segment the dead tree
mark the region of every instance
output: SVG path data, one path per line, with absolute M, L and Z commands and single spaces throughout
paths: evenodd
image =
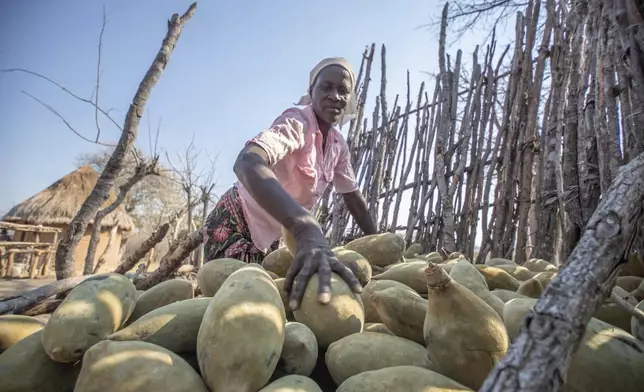
M 121 136 L 117 145 L 111 157 L 91 193 L 83 204 L 63 235 L 56 252 L 56 273 L 57 279 L 64 279 L 72 276 L 74 272 L 73 252 L 84 233 L 90 221 L 102 204 L 107 198 L 113 187 L 115 181 L 121 170 L 126 153 L 132 146 L 137 135 L 139 122 L 152 89 L 156 84 L 167 64 L 182 30 L 184 23 L 190 19 L 196 9 L 196 3 L 193 3 L 183 15 L 174 14 L 168 24 L 168 31 L 159 51 L 151 66 L 140 84 L 127 113 Z
M 111 204 L 97 212 L 92 225 L 92 231 L 86 256 L 83 275 L 87 275 L 95 273 L 94 263 L 97 247 L 100 240 L 102 225 L 101 223 L 104 217 L 111 213 L 122 204 L 126 196 L 131 189 L 146 176 L 151 175 L 160 175 L 157 166 L 158 156 L 154 156 L 149 162 L 145 160 L 141 159 L 133 175 L 128 179 L 126 183 L 121 186 L 118 196 Z
M 216 184 L 214 177 L 216 170 L 217 158 L 208 158 L 209 166 L 198 169 L 198 159 L 201 151 L 195 151 L 194 138 L 193 138 L 182 154 L 178 158 L 178 164 L 173 164 L 168 156 L 167 158 L 170 166 L 179 179 L 179 183 L 185 194 L 185 199 L 186 205 L 191 207 L 186 208 L 187 218 L 187 230 L 192 231 L 196 229 L 194 218 L 194 207 L 200 202 L 202 206 L 202 217 L 201 225 L 203 225 L 207 217 L 209 204 L 212 199 L 212 193 L 213 189 Z M 203 257 L 201 248 L 192 260 L 188 260 L 196 267 L 199 267 L 203 262 Z
M 180 209 L 171 214 L 166 222 L 155 229 L 145 241 L 143 241 L 141 245 L 120 264 L 117 267 L 114 271 L 115 273 L 124 274 L 129 271 L 147 254 L 153 250 L 155 246 L 165 238 L 169 231 L 170 227 L 174 225 L 179 218 L 185 211 L 184 209 Z

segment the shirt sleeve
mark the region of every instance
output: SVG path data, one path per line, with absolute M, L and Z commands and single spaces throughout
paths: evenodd
M 269 160 L 268 165 L 272 166 L 289 154 L 303 147 L 305 143 L 305 130 L 306 120 L 297 109 L 289 109 L 275 119 L 271 127 L 261 132 L 249 141 L 258 145 L 265 150 Z
M 345 143 L 342 149 L 338 162 L 335 168 L 333 182 L 336 192 L 342 194 L 354 192 L 359 189 L 353 168 L 350 160 L 350 156 L 348 147 Z

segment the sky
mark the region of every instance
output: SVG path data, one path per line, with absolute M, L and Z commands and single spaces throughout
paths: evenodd
M 437 72 L 438 36 L 436 30 L 423 27 L 439 16 L 444 2 L 435 0 L 404 0 L 397 2 L 381 0 L 328 0 L 324 2 L 281 0 L 264 1 L 228 1 L 200 0 L 194 17 L 187 22 L 167 67 L 150 95 L 136 145 L 149 152 L 148 123 L 155 131 L 159 124 L 158 151 L 173 157 L 184 149 L 193 137 L 205 164 L 206 155 L 218 156 L 217 176 L 219 193 L 234 183 L 233 161 L 246 140 L 259 133 L 306 91 L 309 71 L 322 57 L 345 56 L 358 72 L 362 54 L 367 44 L 376 43 L 377 57 L 369 101 L 373 101 L 378 87 L 380 45 L 387 45 L 387 85 L 391 103 L 396 93 L 405 94 L 406 70 L 410 70 L 412 87 L 415 92 L 422 81 L 430 82 L 427 72 Z M 182 14 L 192 2 L 187 0 L 56 0 L 0 0 L 0 10 L 4 16 L 0 29 L 0 70 L 22 68 L 43 74 L 85 98 L 91 98 L 96 84 L 98 45 L 104 6 L 107 20 L 103 36 L 100 73 L 99 104 L 121 124 L 138 85 L 155 56 L 167 31 L 167 21 L 173 13 Z M 91 140 L 97 136 L 93 108 L 69 96 L 44 80 L 24 73 L 2 72 L 0 76 L 0 149 L 5 169 L 0 176 L 0 217 L 16 204 L 33 195 L 76 168 L 78 155 L 105 148 L 83 140 L 68 129 L 60 119 L 27 94 L 54 108 L 80 133 Z M 449 50 L 453 53 L 460 47 L 466 60 L 488 32 L 470 31 Z M 102 143 L 115 143 L 121 133 L 104 118 L 100 118 Z

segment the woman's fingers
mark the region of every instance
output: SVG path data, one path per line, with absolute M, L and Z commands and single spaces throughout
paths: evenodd
M 363 288 L 360 282 L 353 272 L 349 268 L 339 261 L 336 259 L 330 263 L 330 267 L 333 271 L 337 273 L 351 288 L 355 293 L 362 293 Z
M 324 256 L 320 255 L 320 259 L 318 265 L 318 278 L 319 282 L 318 291 L 318 301 L 323 304 L 329 303 L 331 296 L 331 272 L 330 261 Z
M 288 295 L 290 295 L 292 288 L 294 280 L 298 273 L 300 272 L 301 266 L 300 258 L 295 258 L 287 270 L 283 287 L 284 292 Z
M 293 287 L 291 291 L 290 296 L 289 306 L 293 311 L 299 308 L 300 302 L 306 288 L 308 282 L 311 277 L 315 271 L 314 267 L 315 265 L 315 261 L 308 258 L 302 263 L 302 267 L 297 276 L 294 280 Z

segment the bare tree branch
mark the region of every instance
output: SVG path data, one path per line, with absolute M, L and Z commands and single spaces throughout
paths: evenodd
M 98 48 L 97 69 L 95 96 L 95 100 L 94 104 L 95 108 L 95 122 L 97 130 L 96 143 L 98 143 L 100 138 L 101 130 L 99 123 L 98 110 L 99 105 L 98 105 L 100 82 L 100 73 L 101 57 L 102 41 L 106 23 L 106 19 L 105 4 L 103 4 L 103 18 L 99 40 Z
M 184 23 L 190 19 L 196 9 L 196 3 L 193 3 L 182 17 L 175 13 L 168 23 L 168 31 L 155 58 L 139 86 L 128 111 L 120 140 L 91 193 L 81 207 L 63 235 L 56 252 L 56 275 L 58 279 L 64 279 L 74 275 L 74 267 L 73 252 L 83 235 L 90 221 L 111 191 L 123 165 L 127 151 L 131 149 L 137 135 L 140 118 L 143 114 L 152 89 L 156 84 L 163 72 L 174 49 L 183 27 Z

